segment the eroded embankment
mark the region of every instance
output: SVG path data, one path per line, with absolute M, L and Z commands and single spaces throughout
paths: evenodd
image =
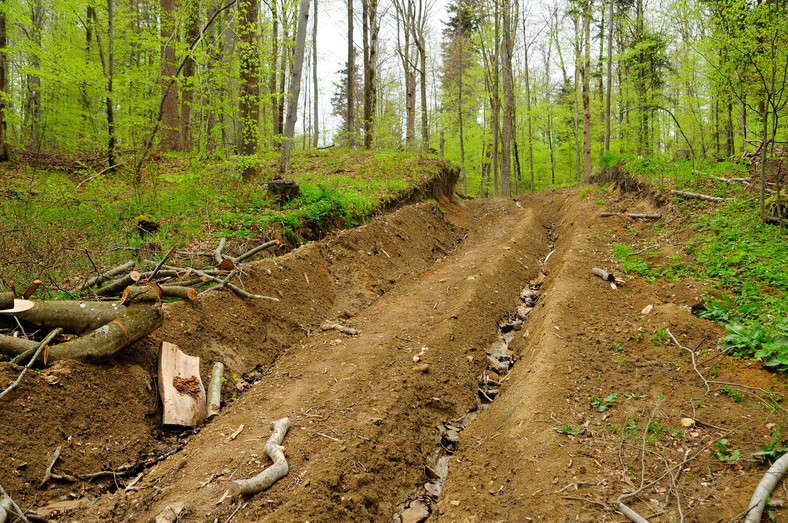
M 243 520 L 299 521 L 390 520 L 399 502 L 423 482 L 426 457 L 440 440 L 439 423 L 470 411 L 477 404 L 479 377 L 487 367 L 487 351 L 498 336 L 497 324 L 510 312 L 525 284 L 539 275 L 539 259 L 547 254 L 547 222 L 535 210 L 519 208 L 513 201 L 473 202 L 467 208 L 445 207 L 448 218 L 432 204 L 403 210 L 389 218 L 321 244 L 311 245 L 293 253 L 290 268 L 262 264 L 264 276 L 255 283 L 255 292 L 276 292 L 277 282 L 299 292 L 293 305 L 305 315 L 302 325 L 309 335 L 284 348 L 264 377 L 191 440 L 183 452 L 160 464 L 137 484 L 141 490 L 107 497 L 87 510 L 87 518 L 100 518 L 110 514 L 130 520 L 153 516 L 176 500 L 186 503 L 195 519 L 227 516 L 236 506 L 229 502 L 216 506 L 230 476 L 248 476 L 264 465 L 260 445 L 268 435 L 267 421 L 287 415 L 294 421 L 285 441 L 291 474 L 260 497 L 251 498 L 236 518 Z M 313 329 L 325 316 L 360 330 L 358 337 Z M 332 296 L 322 308 L 308 288 L 317 281 L 332 285 Z M 394 225 L 402 212 L 418 216 L 418 227 L 399 231 Z M 273 329 L 265 323 L 278 315 L 274 309 L 268 316 L 255 318 L 247 313 L 249 325 Z M 458 241 L 454 249 L 436 240 L 444 231 L 453 231 Z M 228 441 L 228 435 L 244 424 L 243 435 Z M 241 310 L 228 309 L 222 316 L 242 315 Z M 430 254 L 422 257 L 407 255 L 410 249 Z M 249 339 L 249 351 L 260 345 Z

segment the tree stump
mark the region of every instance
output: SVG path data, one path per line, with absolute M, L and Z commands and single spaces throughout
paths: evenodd
M 299 196 L 300 194 L 300 187 L 297 183 L 290 179 L 275 179 L 266 183 L 267 191 L 268 195 L 278 204 L 281 205 Z

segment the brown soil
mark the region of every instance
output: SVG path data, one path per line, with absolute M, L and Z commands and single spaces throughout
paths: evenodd
M 72 510 L 63 521 L 150 521 L 176 502 L 185 504 L 179 521 L 243 521 L 391 521 L 401 503 L 424 494 L 426 458 L 441 441 L 441 425 L 476 408 L 479 377 L 487 366 L 486 353 L 498 338 L 497 324 L 518 308 L 520 290 L 540 277 L 541 263 L 553 245 L 537 305 L 510 345 L 517 362 L 504 379 L 499 397 L 460 434 L 459 450 L 451 458 L 448 479 L 430 517 L 443 521 L 623 521 L 613 504 L 620 495 L 647 486 L 625 502 L 645 517 L 667 520 L 726 521 L 743 512 L 766 466 L 747 456 L 770 441 L 770 428 L 785 422 L 785 411 L 764 408 L 763 394 L 752 388 L 734 387 L 726 393 L 715 383 L 708 394 L 686 351 L 655 336 L 656 328 L 667 328 L 697 355 L 699 370 L 709 379 L 786 392 L 782 379 L 751 365 L 727 359 L 716 348 L 721 328 L 688 312 L 707 286 L 693 281 L 647 283 L 634 277 L 616 291 L 589 271 L 597 266 L 620 274 L 610 251 L 615 242 L 643 245 L 658 232 L 653 226 L 621 217 L 599 218 L 599 211 L 655 212 L 654 203 L 621 194 L 609 196 L 604 207 L 569 190 L 520 198 L 409 206 L 362 227 L 337 234 L 273 260 L 257 263 L 242 279 L 250 292 L 279 297 L 281 302 L 244 300 L 225 292 L 208 293 L 194 302 L 167 305 L 164 327 L 105 367 L 70 363 L 26 377 L 21 387 L 3 400 L 4 429 L 0 435 L 0 482 L 24 508 L 42 508 L 55 501 Z M 154 378 L 156 350 L 161 340 L 173 342 L 188 354 L 200 356 L 204 382 L 215 360 L 227 364 L 223 412 L 199 431 L 157 431 L 160 416 Z M 252 477 L 270 464 L 261 449 L 270 434 L 269 421 L 286 416 L 293 422 L 283 442 L 291 472 L 264 493 L 218 504 L 231 479 Z M 70 482 L 58 478 L 39 488 L 52 449 L 64 447 L 54 472 L 79 475 L 139 462 L 131 474 Z M 719 461 L 710 446 L 723 438 L 742 454 L 734 466 Z M 589 397 L 603 398 L 614 391 L 620 395 L 605 413 L 590 405 Z M 359 330 L 357 336 L 319 329 L 325 319 Z M 20 369 L 0 363 L 0 386 L 12 381 Z M 662 239 L 661 260 L 682 253 Z M 153 458 L 179 446 L 185 448 L 149 468 Z M 558 434 L 554 429 L 565 425 L 586 430 L 577 435 Z M 695 418 L 696 426 L 682 428 L 682 418 Z M 143 474 L 130 489 L 122 489 L 139 473 Z

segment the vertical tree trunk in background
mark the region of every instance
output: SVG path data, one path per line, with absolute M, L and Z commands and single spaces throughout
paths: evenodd
M 529 47 L 527 43 L 524 46 L 524 69 L 525 81 L 526 99 L 527 121 L 528 150 L 529 162 L 530 191 L 535 192 L 534 166 L 533 157 L 533 136 L 532 113 L 531 99 L 530 78 L 530 74 L 528 61 Z M 525 25 L 523 28 L 524 36 L 525 34 Z M 525 17 L 523 20 L 523 25 L 525 22 Z
M 348 147 L 353 148 L 355 144 L 355 80 L 355 64 L 354 39 L 353 0 L 347 0 L 348 26 L 348 48 L 347 71 L 347 84 L 346 88 L 347 100 L 347 113 L 346 120 Z
M 108 145 L 107 149 L 108 161 L 108 165 L 110 172 L 115 170 L 115 147 L 116 143 L 114 113 L 113 107 L 114 103 L 113 81 L 114 77 L 114 0 L 107 0 L 108 18 L 108 39 L 107 80 L 106 113 L 107 117 L 108 131 Z
M 271 59 L 270 66 L 269 87 L 272 115 L 272 132 L 273 138 L 272 145 L 275 150 L 279 149 L 281 142 L 281 130 L 279 112 L 279 107 L 282 102 L 279 97 L 277 89 L 277 73 L 279 49 L 280 45 L 278 41 L 279 18 L 277 6 L 277 0 L 271 0 L 270 5 L 272 21 Z M 285 52 L 282 52 L 283 57 Z
M 161 72 L 162 94 L 165 98 L 163 106 L 161 142 L 160 146 L 163 151 L 178 151 L 180 144 L 180 130 L 178 110 L 178 93 L 177 82 L 168 88 L 169 83 L 175 75 L 177 69 L 175 52 L 176 0 L 161 0 Z
M 733 122 L 733 104 L 729 101 L 726 105 L 727 114 L 725 131 L 726 137 L 726 157 L 732 157 L 734 153 L 734 145 Z
M 503 0 L 502 9 L 502 37 L 501 74 L 503 85 L 503 115 L 501 145 L 501 195 L 505 197 L 511 197 L 511 152 L 514 99 L 512 71 L 512 36 L 510 12 L 511 8 L 510 0 Z
M 582 71 L 582 89 L 583 111 L 583 165 L 584 179 L 587 180 L 591 177 L 591 138 L 590 105 L 590 40 L 591 0 L 585 0 L 583 4 L 584 46 L 584 59 Z M 581 178 L 576 181 L 582 181 Z
M 614 0 L 609 0 L 608 28 L 607 65 L 606 80 L 605 115 L 605 132 L 603 153 L 601 158 L 609 151 L 611 135 L 611 103 L 612 81 L 612 55 L 614 6 L 615 4 Z M 604 164 L 601 162 L 600 167 Z
M 465 161 L 464 128 L 463 123 L 463 112 L 462 108 L 463 88 L 463 72 L 464 68 L 463 61 L 463 53 L 464 37 L 461 33 L 456 36 L 455 42 L 457 42 L 459 48 L 458 53 L 459 58 L 458 79 L 458 117 L 460 146 L 461 168 L 461 174 L 463 186 L 463 195 L 467 195 L 467 179 Z
M 259 81 L 258 24 L 258 0 L 242 0 L 239 6 L 239 12 L 241 19 L 239 52 L 240 56 L 240 90 L 239 111 L 241 134 L 240 155 L 253 155 L 258 152 L 259 130 Z M 244 180 L 249 179 L 257 170 L 248 164 L 241 175 Z
M 418 50 L 420 63 L 420 81 L 421 115 L 422 151 L 426 153 L 429 148 L 429 141 L 428 110 L 427 96 L 426 55 L 426 49 L 424 39 L 424 33 L 420 38 L 421 45 Z
M 500 44 L 500 16 L 498 2 L 494 0 L 494 45 L 493 70 L 493 100 L 492 104 L 493 140 L 493 197 L 498 197 L 499 161 L 500 119 L 499 74 Z
M 180 151 L 189 152 L 193 149 L 192 114 L 192 109 L 195 89 L 194 85 L 195 81 L 196 62 L 191 55 L 185 61 L 181 74 L 183 79 L 181 93 L 180 118 Z M 200 30 L 199 23 L 199 9 L 197 1 L 194 1 L 189 3 L 184 14 L 185 16 L 185 40 L 188 46 L 197 39 Z
M 282 177 L 287 173 L 290 167 L 290 158 L 293 142 L 298 106 L 298 102 L 305 48 L 309 11 L 309 0 L 301 0 L 297 23 L 295 49 L 293 61 L 293 72 L 288 92 L 287 116 L 284 128 L 281 155 L 279 161 L 279 172 Z
M 552 41 L 552 36 L 545 56 L 545 74 L 546 78 L 545 87 L 545 99 L 547 107 L 547 137 L 549 149 L 551 172 L 551 182 L 554 186 L 556 182 L 556 171 L 553 132 L 553 107 L 551 99 L 551 85 L 550 80 Z M 557 34 L 556 34 L 556 44 L 558 47 Z
M 314 0 L 313 5 L 312 52 L 313 87 L 313 105 L 314 121 L 312 145 L 316 149 L 319 145 L 319 105 L 318 101 L 319 97 L 319 87 L 317 67 L 317 56 L 318 12 L 318 1 Z
M 35 151 L 39 151 L 41 147 L 40 119 L 41 111 L 41 79 L 37 72 L 40 68 L 40 58 L 39 53 L 41 52 L 44 11 L 41 0 L 36 0 L 31 12 L 32 30 L 32 37 L 34 49 L 30 56 L 30 67 L 35 72 L 27 74 L 27 96 L 24 117 L 23 134 L 24 140 L 29 148 Z
M 363 0 L 364 35 L 364 142 L 366 150 L 374 147 L 375 138 L 377 102 L 377 52 L 379 29 L 379 25 L 377 21 L 377 12 L 378 0 Z
M 8 72 L 7 49 L 6 18 L 5 12 L 6 6 L 6 0 L 0 0 L 0 162 L 5 162 L 9 160 L 9 149 L 7 141 L 6 107 L 7 82 Z

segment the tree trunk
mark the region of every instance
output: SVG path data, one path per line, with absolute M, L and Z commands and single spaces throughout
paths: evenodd
M 279 93 L 277 89 L 277 75 L 278 59 L 280 44 L 278 40 L 279 20 L 277 5 L 277 0 L 271 0 L 270 6 L 272 19 L 271 61 L 270 66 L 269 86 L 272 115 L 272 131 L 273 139 L 272 143 L 274 150 L 278 150 L 281 143 L 281 128 L 279 114 L 279 107 L 283 102 L 279 97 Z M 284 50 L 281 55 L 284 57 Z
M 283 136 L 282 148 L 279 163 L 279 173 L 283 176 L 290 170 L 290 156 L 292 148 L 298 107 L 298 100 L 300 92 L 300 86 L 306 41 L 306 35 L 309 13 L 309 0 L 301 0 L 297 24 L 295 49 L 292 75 L 288 95 L 288 107 Z
M 7 104 L 6 99 L 8 87 L 8 71 L 7 48 L 6 19 L 6 0 L 0 0 L 0 162 L 5 162 L 9 160 L 9 147 L 7 141 L 7 133 L 6 114 Z
M 510 0 L 503 0 L 502 11 L 502 19 L 503 31 L 501 63 L 504 101 L 503 106 L 503 115 L 501 145 L 501 195 L 505 197 L 511 197 L 511 157 L 512 129 L 514 105 L 514 97 L 512 73 L 512 36 L 510 12 L 511 8 Z
M 463 91 L 463 71 L 464 67 L 463 62 L 463 34 L 456 35 L 456 41 L 459 48 L 458 53 L 459 57 L 458 80 L 458 119 L 460 144 L 461 172 L 463 187 L 463 195 L 467 195 L 467 180 L 465 160 L 464 128 L 463 123 L 463 111 L 462 107 Z
M 240 89 L 239 112 L 241 127 L 241 135 L 240 154 L 248 156 L 254 155 L 258 152 L 259 130 L 259 67 L 258 44 L 258 0 L 242 0 L 239 6 L 242 23 L 240 30 Z M 256 172 L 256 168 L 247 164 L 242 174 L 242 179 L 247 180 Z
M 583 112 L 583 165 L 584 179 L 587 180 L 591 177 L 591 143 L 590 100 L 590 42 L 591 0 L 585 0 L 583 6 L 584 41 L 584 64 L 582 70 L 582 90 Z M 576 181 L 582 181 L 581 178 Z
M 40 57 L 42 41 L 44 10 L 41 0 L 36 0 L 31 13 L 33 50 L 30 54 L 30 68 L 36 72 L 27 74 L 27 97 L 26 101 L 23 127 L 25 131 L 26 141 L 29 148 L 35 151 L 39 151 L 41 146 L 40 118 L 41 114 L 41 77 L 36 73 L 40 68 Z
M 164 98 L 162 117 L 162 131 L 160 148 L 164 151 L 178 151 L 180 144 L 180 130 L 178 110 L 178 92 L 177 83 L 168 88 L 168 86 L 175 75 L 177 67 L 175 50 L 176 28 L 176 0 L 161 0 L 161 76 L 162 94 Z
M 348 147 L 353 148 L 355 144 L 355 106 L 355 63 L 354 40 L 353 0 L 347 0 L 348 26 L 348 48 L 347 71 L 347 84 L 346 88 L 347 100 L 347 118 L 346 120 Z
M 609 0 L 608 30 L 607 65 L 607 70 L 606 74 L 607 80 L 605 102 L 605 132 L 603 153 L 601 158 L 609 151 L 611 135 L 611 104 L 612 82 L 612 49 L 614 8 L 615 4 L 614 0 Z M 604 166 L 602 161 L 600 167 Z
M 318 1 L 314 0 L 313 7 L 312 52 L 313 86 L 313 104 L 314 120 L 312 146 L 316 149 L 319 145 L 319 106 L 318 102 L 319 96 L 319 91 L 317 65 L 318 62 L 317 57 L 318 11 Z
M 192 109 L 195 89 L 194 84 L 194 79 L 196 68 L 196 62 L 190 54 L 185 60 L 182 70 L 182 80 L 180 115 L 180 151 L 189 152 L 194 148 L 192 126 Z M 186 17 L 185 23 L 186 29 L 185 36 L 185 40 L 189 45 L 196 40 L 199 34 L 199 12 L 197 2 L 191 2 L 186 9 L 185 17 Z
M 108 129 L 108 144 L 107 149 L 109 172 L 115 171 L 115 147 L 116 143 L 114 114 L 113 105 L 114 91 L 113 87 L 114 73 L 114 0 L 107 0 L 108 14 L 108 44 L 107 77 L 107 87 L 106 110 Z
M 500 46 L 500 17 L 498 4 L 496 0 L 494 11 L 494 53 L 492 70 L 493 74 L 492 109 L 493 139 L 493 197 L 498 197 L 499 163 L 500 120 L 499 72 Z

